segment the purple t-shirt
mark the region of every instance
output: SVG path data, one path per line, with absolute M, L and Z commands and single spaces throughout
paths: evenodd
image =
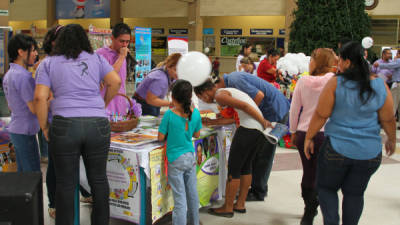
M 168 91 L 169 85 L 169 77 L 164 69 L 160 68 L 156 68 L 149 73 L 139 85 L 137 88 L 136 93 L 141 97 L 146 100 L 147 92 L 149 91 L 158 97 L 162 99 L 164 98 Z
M 67 59 L 63 56 L 53 56 L 45 58 L 38 68 L 36 74 L 36 84 L 41 84 L 50 87 L 54 95 L 54 99 L 50 103 L 53 116 L 59 115 L 65 117 L 106 117 L 104 100 L 100 94 L 100 83 L 104 76 L 113 70 L 113 67 L 101 56 L 95 53 L 91 54 L 86 52 L 82 52 L 77 59 Z
M 19 134 L 32 135 L 36 134 L 39 130 L 39 125 L 38 121 L 36 117 L 29 109 L 27 103 L 33 101 L 35 85 L 34 79 L 32 78 L 32 74 L 23 67 L 17 64 L 10 63 L 10 68 L 4 77 L 3 82 L 3 87 L 6 99 L 7 99 L 8 105 L 11 111 L 11 121 L 9 124 L 8 131 L 12 133 Z
M 116 95 L 110 102 L 108 106 L 107 107 L 108 114 L 117 113 L 120 115 L 125 115 L 127 112 L 127 102 L 126 98 Z M 117 52 L 110 48 L 106 46 L 104 46 L 104 47 L 97 50 L 96 53 L 101 55 L 108 61 L 110 65 L 114 65 L 114 64 L 118 59 L 119 55 Z M 121 79 L 121 85 L 118 93 L 124 94 L 125 95 L 126 94 L 125 85 L 125 84 L 127 73 L 126 59 L 125 59 L 122 64 L 120 69 L 118 73 Z M 102 96 L 106 95 L 105 94 L 106 88 L 104 88 L 101 92 Z

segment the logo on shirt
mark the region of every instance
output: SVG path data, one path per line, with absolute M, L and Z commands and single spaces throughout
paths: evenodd
M 86 62 L 80 62 L 80 64 L 78 66 L 82 68 L 81 77 L 85 76 L 83 75 L 88 75 L 88 71 L 86 70 L 88 70 L 88 66 Z

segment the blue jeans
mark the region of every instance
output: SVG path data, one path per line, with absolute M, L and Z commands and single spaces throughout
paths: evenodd
M 40 152 L 40 156 L 42 157 L 46 157 L 47 159 L 48 155 L 48 144 L 46 140 L 42 131 L 41 129 L 38 134 L 39 146 Z
M 173 225 L 199 225 L 199 201 L 197 189 L 196 162 L 195 158 L 194 153 L 190 152 L 182 155 L 177 159 L 168 165 L 168 181 L 171 187 L 173 193 L 174 203 L 174 207 L 173 211 L 172 218 Z
M 10 133 L 10 137 L 15 149 L 17 162 L 18 172 L 35 171 L 40 171 L 40 162 L 38 145 L 36 135 L 29 135 Z
M 320 150 L 318 158 L 317 173 L 317 187 L 320 205 L 325 225 L 339 225 L 338 202 L 338 191 L 340 188 L 343 194 L 342 213 L 342 225 L 357 225 L 362 213 L 364 202 L 364 193 L 371 177 L 379 167 L 382 157 L 381 153 L 375 158 L 367 160 L 357 160 L 348 158 L 336 152 L 332 147 L 328 138 L 327 137 Z
M 54 160 L 54 166 L 56 178 L 56 206 L 57 212 L 55 225 L 69 225 L 74 224 L 75 194 L 76 188 L 79 182 L 79 160 L 81 154 L 85 165 L 87 178 L 93 194 L 93 202 L 91 220 L 91 225 L 108 225 L 110 212 L 109 207 L 109 186 L 106 174 L 106 167 L 110 142 L 110 125 L 107 118 L 91 117 L 69 118 L 58 116 L 54 116 L 51 124 L 49 133 L 50 139 L 49 147 L 52 159 Z

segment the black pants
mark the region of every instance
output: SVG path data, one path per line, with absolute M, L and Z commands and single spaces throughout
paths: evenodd
M 257 151 L 261 149 L 266 141 L 264 135 L 259 131 L 254 129 L 250 129 L 240 126 L 236 131 L 234 136 L 232 142 L 229 154 L 228 165 L 228 177 L 230 176 L 234 179 L 239 179 L 241 175 L 247 175 L 252 173 L 252 162 Z
M 142 115 L 149 115 L 157 117 L 160 115 L 160 107 L 153 106 L 147 103 L 144 99 L 140 98 L 135 95 L 133 97 L 136 101 L 137 102 L 141 104 L 142 110 Z
M 91 218 L 91 225 L 109 225 L 109 187 L 106 172 L 106 167 L 108 154 L 110 143 L 110 126 L 107 118 L 90 117 L 66 118 L 59 116 L 55 116 L 50 127 L 50 147 L 53 158 L 56 175 L 56 207 L 57 211 L 56 220 L 56 225 L 70 225 L 74 223 L 74 196 L 79 180 L 79 160 L 81 154 L 86 168 L 87 177 L 93 196 L 93 208 Z
M 268 183 L 269 177 L 271 172 L 276 149 L 276 145 L 270 143 L 267 140 L 264 146 L 260 151 L 259 150 L 253 160 L 252 183 L 250 191 L 249 189 L 249 194 L 252 194 L 258 199 L 262 201 L 267 194 L 268 190 Z M 288 118 L 288 113 L 278 122 L 283 124 L 287 124 Z

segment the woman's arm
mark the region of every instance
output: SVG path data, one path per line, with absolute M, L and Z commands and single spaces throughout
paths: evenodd
M 166 135 L 162 134 L 164 133 L 158 132 L 158 141 L 163 142 L 161 141 L 165 141 L 165 139 Z
M 226 91 L 221 91 L 216 94 L 215 99 L 219 105 L 224 106 L 228 106 L 244 111 L 255 119 L 265 128 L 270 127 L 271 125 L 269 121 L 265 120 L 262 114 L 260 113 L 253 107 L 249 104 L 245 102 L 232 97 L 230 92 Z
M 148 91 L 146 97 L 146 102 L 149 104 L 153 106 L 159 107 L 166 106 L 170 106 L 171 103 L 169 101 L 165 100 L 162 99 L 155 95 L 150 91 Z
M 289 129 L 292 134 L 296 132 L 297 130 L 298 122 L 300 111 L 302 105 L 301 96 L 302 83 L 303 83 L 301 78 L 297 83 L 295 88 L 294 91 L 292 101 L 290 107 L 290 113 L 289 117 L 290 123 L 289 121 L 290 127 L 290 129 Z
M 34 110 L 36 113 L 37 119 L 38 117 L 39 124 L 43 132 L 46 139 L 49 140 L 48 133 L 48 127 L 49 129 L 48 120 L 48 110 L 49 112 L 48 104 L 48 100 L 50 97 L 50 88 L 47 86 L 41 84 L 37 84 L 35 89 L 33 105 L 34 105 Z
M 378 118 L 381 125 L 381 126 L 385 132 L 388 137 L 388 139 L 385 144 L 386 152 L 389 156 L 393 154 L 396 147 L 396 124 L 395 117 L 393 111 L 393 99 L 391 93 L 391 92 L 386 84 L 385 85 L 385 86 L 387 94 L 386 99 L 384 104 L 378 111 Z
M 104 97 L 105 107 L 107 107 L 110 102 L 113 98 L 118 92 L 120 88 L 121 82 L 121 80 L 118 74 L 113 70 L 114 71 L 112 71 L 105 75 L 104 80 L 104 84 L 106 88 L 106 92 Z

